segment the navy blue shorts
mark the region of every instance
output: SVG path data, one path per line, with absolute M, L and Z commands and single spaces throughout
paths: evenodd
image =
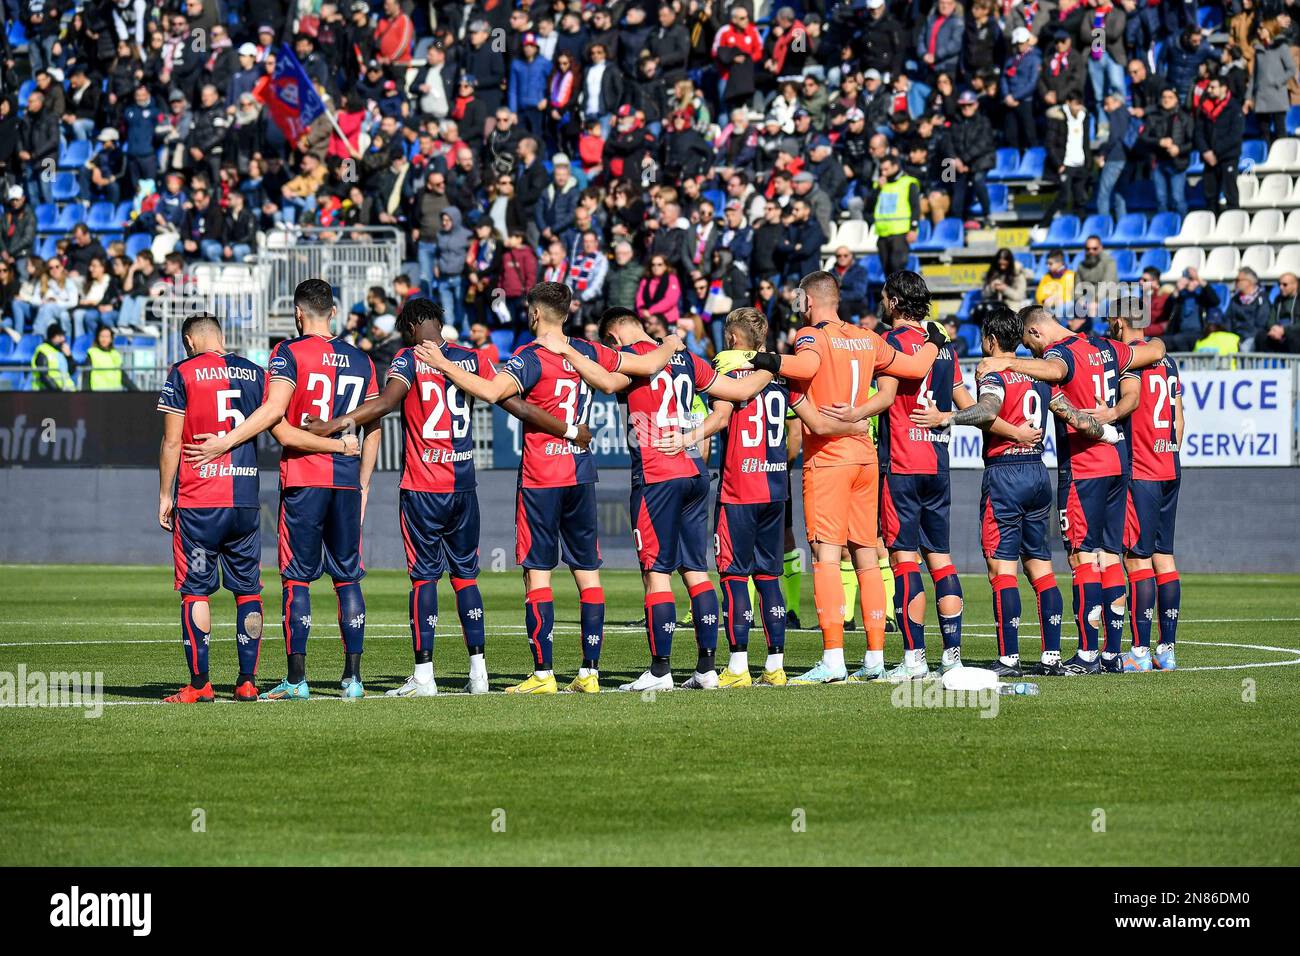
M 311 583 L 326 573 L 335 583 L 349 583 L 361 580 L 366 575 L 362 561 L 361 496 L 359 489 L 312 487 L 294 487 L 281 490 L 278 553 L 282 579 Z
M 882 477 L 880 508 L 881 533 L 886 546 L 890 551 L 945 553 L 949 551 L 949 519 L 951 488 L 948 474 L 924 475 L 893 474 L 887 471 Z
M 1064 474 L 1058 480 L 1057 495 L 1061 532 L 1067 552 L 1078 551 L 1090 552 L 1099 550 L 1116 555 L 1120 554 L 1123 546 L 1126 510 L 1126 478 L 1119 476 L 1073 479 Z
M 221 507 L 217 508 L 176 508 L 173 520 L 174 588 L 183 594 L 208 596 L 218 591 L 218 563 L 225 588 L 236 595 L 255 595 L 261 592 L 260 563 L 260 509 L 253 507 Z
M 784 566 L 785 514 L 786 502 L 744 504 L 726 503 L 719 501 L 716 506 L 714 544 L 718 574 L 746 577 L 757 574 L 778 577 L 783 574 Z
M 450 569 L 452 579 L 477 579 L 479 568 L 480 512 L 475 490 L 450 493 L 422 492 L 402 489 L 399 496 L 400 507 L 399 518 L 405 549 L 409 576 L 414 580 L 437 580 Z
M 994 464 L 986 467 L 983 475 L 980 506 L 982 551 L 986 558 L 1015 561 L 1025 558 L 1050 560 L 1048 533 L 1053 497 L 1049 473 L 1041 461 Z
M 630 505 L 633 536 L 641 570 L 669 573 L 680 570 L 703 571 L 708 570 L 709 520 L 710 479 L 703 475 L 673 479 L 642 486 L 634 481 Z
M 1128 504 L 1124 542 L 1127 553 L 1132 557 L 1149 558 L 1156 553 L 1172 555 L 1180 479 L 1168 480 L 1131 480 L 1128 489 Z
M 517 493 L 516 526 L 516 563 L 525 569 L 553 570 L 561 558 L 573 570 L 597 570 L 602 564 L 598 538 L 596 489 L 593 483 L 557 488 L 518 488 Z

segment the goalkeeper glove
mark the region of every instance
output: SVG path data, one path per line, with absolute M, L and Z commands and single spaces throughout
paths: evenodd
M 753 352 L 748 354 L 748 360 L 756 370 L 767 371 L 775 375 L 779 373 L 781 364 L 780 356 L 774 353 L 768 352 Z
M 945 329 L 941 324 L 932 320 L 927 320 L 925 324 L 926 341 L 941 349 L 948 343 L 949 339 Z
M 719 373 L 724 374 L 734 371 L 745 365 L 749 364 L 754 353 L 750 351 L 735 349 L 719 351 L 715 356 L 713 363 L 715 368 Z

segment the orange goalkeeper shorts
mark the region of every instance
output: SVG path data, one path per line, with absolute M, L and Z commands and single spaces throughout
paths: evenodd
M 868 464 L 849 464 L 804 468 L 802 473 L 804 510 L 808 540 L 842 546 L 850 543 L 865 547 L 875 547 L 878 539 L 878 520 L 879 468 L 875 462 Z

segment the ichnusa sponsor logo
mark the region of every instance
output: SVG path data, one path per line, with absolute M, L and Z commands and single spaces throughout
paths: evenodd
M 82 893 L 77 885 L 73 885 L 68 893 L 56 893 L 50 898 L 51 906 L 50 923 L 52 927 L 73 928 L 128 927 L 136 937 L 148 936 L 151 931 L 151 893 Z

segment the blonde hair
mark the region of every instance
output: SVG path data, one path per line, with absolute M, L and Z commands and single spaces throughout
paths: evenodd
M 761 311 L 752 307 L 742 307 L 732 310 L 726 317 L 723 334 L 732 333 L 738 338 L 743 338 L 747 347 L 757 350 L 763 346 L 767 339 L 768 327 L 768 320 Z

